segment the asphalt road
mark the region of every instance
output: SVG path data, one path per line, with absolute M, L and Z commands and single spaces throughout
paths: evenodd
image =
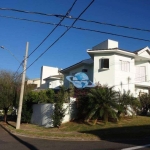
M 150 139 L 140 140 L 136 140 L 130 141 L 126 140 L 122 141 L 109 141 L 111 140 L 105 141 L 69 141 L 49 140 L 33 138 L 29 138 L 20 136 L 17 136 L 12 134 L 4 128 L 0 126 L 0 150 L 120 150 L 124 148 L 128 148 L 130 147 L 148 144 L 150 144 Z M 144 148 L 141 150 L 146 150 L 150 149 L 150 147 L 148 148 Z

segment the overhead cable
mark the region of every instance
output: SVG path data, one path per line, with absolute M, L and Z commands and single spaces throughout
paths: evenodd
M 81 18 L 77 20 L 87 22 L 93 23 L 105 25 L 110 26 L 116 27 L 129 29 L 142 31 L 149 32 L 150 32 L 150 30 L 148 29 L 139 28 L 127 26 L 114 24 L 110 23 L 103 22 L 91 20 L 83 19 Z M 21 10 L 9 8 L 0 8 L 0 10 L 14 11 L 24 13 L 34 14 L 38 15 L 51 16 L 58 17 L 60 18 L 65 17 L 69 19 L 76 19 L 75 17 L 71 16 L 67 16 L 60 14 L 48 14 L 40 12 L 36 12 L 28 11 Z
M 75 0 L 71 7 L 70 8 L 66 13 L 64 17 L 62 18 L 61 19 L 59 22 L 53 29 L 42 41 L 33 51 L 29 54 L 27 58 L 28 58 L 41 46 L 45 41 L 56 29 L 60 24 L 61 26 L 61 23 L 71 11 L 77 1 L 78 0 Z
M 56 29 L 66 17 L 68 14 L 69 16 L 69 14 L 73 8 L 75 4 L 77 1 L 78 0 L 75 0 L 69 9 L 66 13 L 64 17 L 62 18 L 61 19 L 59 22 L 53 29 L 42 41 L 33 51 L 29 54 L 27 58 L 28 58 L 41 46 L 45 41 Z M 19 70 L 19 69 L 21 65 L 20 63 L 20 65 L 17 70 Z M 24 60 L 23 61 L 24 63 Z
M 150 40 L 146 39 L 140 38 L 129 36 L 118 34 L 113 33 L 109 32 L 108 32 L 97 30 L 85 28 L 73 26 L 72 28 L 80 30 L 88 31 L 95 32 L 99 33 L 112 35 L 117 36 L 124 37 L 125 38 L 129 38 L 133 39 L 138 40 L 149 42 L 150 42 Z M 4 16 L 0 15 L 0 17 L 10 18 L 19 20 L 23 20 L 33 22 L 45 24 L 50 25 L 60 26 L 68 28 L 71 26 L 66 25 L 53 23 L 49 22 L 45 22 L 36 20 L 32 20 L 28 19 L 20 18 L 8 16 Z M 38 47 L 28 56 L 29 57 Z
M 95 0 L 92 0 L 89 4 L 80 14 L 77 18 L 72 24 L 69 28 L 67 28 L 65 32 L 60 35 L 48 48 L 42 53 L 40 54 L 42 55 L 38 55 L 40 56 L 36 58 L 26 69 L 26 70 L 30 68 L 36 61 L 46 53 L 49 49 L 63 37 L 73 26 L 78 20 L 83 13 L 90 7 Z M 23 73 L 22 71 L 21 75 Z M 24 69 L 24 71 L 25 71 L 25 70 Z
M 59 14 L 48 14 L 40 12 L 36 12 L 30 11 L 21 10 L 10 8 L 0 8 L 0 10 L 9 11 L 13 11 L 23 13 L 33 14 L 47 16 L 52 16 L 61 18 L 66 17 L 71 18 L 71 16 L 67 16 Z

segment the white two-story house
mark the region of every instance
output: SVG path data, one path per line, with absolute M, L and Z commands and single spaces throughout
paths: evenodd
M 78 72 L 84 72 L 88 75 L 90 80 L 94 82 L 95 84 L 99 84 L 103 85 L 106 84 L 109 86 L 114 86 L 114 90 L 121 91 L 126 90 L 126 91 L 130 90 L 133 95 L 137 97 L 140 93 L 149 93 L 150 83 L 150 49 L 147 47 L 144 48 L 134 52 L 129 51 L 120 49 L 117 41 L 109 40 L 109 39 L 93 47 L 92 49 L 88 49 L 87 52 L 90 56 L 90 59 L 87 59 L 80 62 L 62 70 L 61 72 L 64 74 L 64 85 L 69 88 L 69 81 L 67 81 L 65 77 L 69 75 L 73 75 Z
M 60 73 L 60 70 L 62 70 L 56 67 L 44 66 L 42 66 L 41 69 L 40 85 L 40 89 L 49 89 L 49 88 L 54 89 L 58 89 L 60 88 L 58 87 L 63 85 L 63 74 Z

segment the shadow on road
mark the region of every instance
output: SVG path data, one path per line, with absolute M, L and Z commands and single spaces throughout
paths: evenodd
M 17 140 L 22 144 L 26 146 L 28 148 L 32 150 L 39 150 L 34 146 L 32 145 L 27 142 L 26 142 L 14 135 L 8 130 L 1 125 L 0 125 L 7 133 Z M 14 127 L 14 126 L 13 125 L 13 127 Z
M 16 127 L 8 122 L 7 123 L 8 125 L 14 128 Z
M 104 129 L 99 129 L 87 131 L 81 131 L 81 133 L 93 134 L 94 135 L 98 137 L 102 140 L 113 142 L 113 141 L 115 142 L 129 144 L 140 145 L 140 143 L 142 143 L 149 144 L 150 139 L 150 125 L 146 125 L 142 126 L 130 126 L 124 127 Z M 147 143 L 148 141 L 149 143 Z

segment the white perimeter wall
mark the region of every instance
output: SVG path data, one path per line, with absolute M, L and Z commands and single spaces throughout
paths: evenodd
M 33 107 L 33 111 L 31 119 L 31 123 L 34 124 L 36 124 L 42 126 L 49 127 L 53 127 L 53 122 L 52 117 L 54 109 L 54 104 L 34 104 Z M 73 98 L 70 98 L 70 103 L 65 103 L 63 104 L 63 108 L 66 109 L 65 116 L 63 119 L 62 123 L 64 123 L 68 122 L 73 119 L 75 118 L 76 114 L 76 109 L 75 100 L 77 99 Z

